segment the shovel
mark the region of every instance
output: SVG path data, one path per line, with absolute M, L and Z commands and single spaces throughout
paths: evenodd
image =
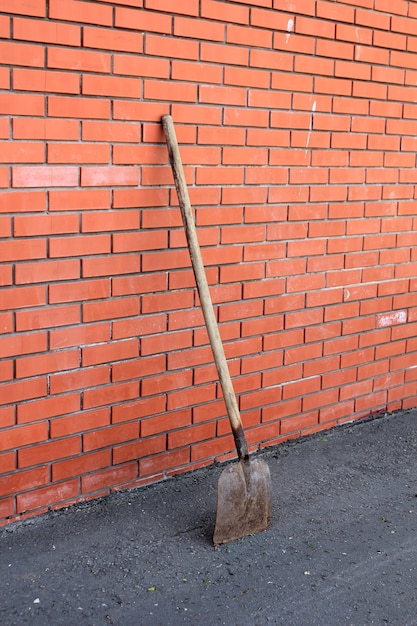
M 264 461 L 250 458 L 237 403 L 212 303 L 198 240 L 173 121 L 171 115 L 161 117 L 168 150 L 194 274 L 207 330 L 238 455 L 239 463 L 227 466 L 220 475 L 218 486 L 217 513 L 213 541 L 215 546 L 258 533 L 268 527 L 271 511 L 271 481 L 269 469 Z

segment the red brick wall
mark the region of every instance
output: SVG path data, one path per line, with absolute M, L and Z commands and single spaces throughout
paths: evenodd
M 0 6 L 0 285 L 0 517 L 3 522 L 107 493 L 111 489 L 143 484 L 229 456 L 234 448 L 196 295 L 160 122 L 161 114 L 173 113 L 213 295 L 249 442 L 253 450 L 380 410 L 388 411 L 417 405 L 417 231 L 416 153 L 417 141 L 417 3 L 403 0 L 83 0 L 9 0 Z

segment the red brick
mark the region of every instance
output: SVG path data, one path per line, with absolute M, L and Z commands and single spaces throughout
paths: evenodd
M 110 336 L 110 329 L 108 324 L 93 324 L 88 326 L 76 326 L 76 327 L 50 331 L 50 348 L 55 349 L 67 347 L 79 346 L 85 344 L 109 340 Z M 67 375 L 70 381 L 71 377 Z
M 173 34 L 177 37 L 187 37 L 195 39 L 196 37 L 201 40 L 224 41 L 225 31 L 224 23 L 200 19 L 197 20 L 192 18 L 180 17 L 174 17 L 174 25 Z
M 28 143 L 24 142 L 14 143 L 10 142 L 0 142 L 1 153 L 0 162 L 13 163 L 42 163 L 44 159 L 44 149 L 43 144 L 34 142 Z
M 83 43 L 86 48 L 91 48 L 127 52 L 142 53 L 143 49 L 143 35 L 144 34 L 112 29 L 110 38 L 108 29 L 100 28 L 84 27 L 83 32 Z
M 17 360 L 16 365 L 16 378 L 27 378 L 51 372 L 70 369 L 74 369 L 79 366 L 79 350 L 72 350 L 72 351 L 52 353 L 46 355 L 42 355 L 27 357 L 23 357 Z
M 37 17 L 46 17 L 46 7 L 45 0 L 15 0 L 13 7 L 13 13 L 25 15 L 29 15 Z
M 144 98 L 151 100 L 162 100 L 188 102 L 197 102 L 197 86 L 194 84 L 182 82 L 170 82 L 146 79 L 144 83 Z
M 244 253 L 244 261 L 251 261 L 265 259 L 269 260 L 276 258 L 281 258 L 285 257 L 285 243 L 275 242 L 273 243 L 263 243 L 262 245 L 258 245 L 245 248 Z M 247 289 L 247 286 L 244 287 Z
M 35 20 L 23 18 L 14 18 L 13 23 L 13 38 L 19 40 L 73 46 L 79 46 L 81 39 L 81 30 L 79 26 L 39 20 Z M 18 13 L 14 5 L 13 12 Z
M 170 412 L 168 421 L 166 414 L 159 416 L 149 417 L 141 422 L 141 436 L 147 437 L 170 430 L 175 430 L 175 429 L 191 425 L 191 409 L 185 409 L 183 410 Z
M 90 369 L 85 369 L 85 367 L 81 370 L 70 372 L 63 374 L 55 374 L 50 376 L 50 389 L 52 394 L 57 394 L 61 393 L 109 383 L 110 381 L 110 371 L 108 367 L 98 367 Z
M 13 380 L 15 378 L 14 374 L 14 370 L 13 363 L 12 359 L 8 359 L 3 361 L 2 366 L 0 370 L 0 380 L 1 382 L 5 382 Z
M 332 405 L 338 403 L 339 392 L 338 388 L 322 391 L 316 394 L 312 394 L 303 399 L 302 405 L 303 411 L 310 411 L 314 409 L 321 409 L 327 405 Z
M 192 372 L 189 369 L 188 371 L 165 374 L 157 379 L 150 378 L 142 381 L 142 396 L 152 395 L 158 393 L 162 393 L 166 391 L 188 387 L 191 383 Z
M 259 29 L 252 26 L 249 28 L 240 25 L 228 24 L 226 27 L 226 41 L 229 43 L 241 45 L 252 46 L 258 48 L 272 48 L 272 40 L 273 34 L 271 30 L 267 31 L 263 29 Z
M 50 434 L 51 438 L 56 439 L 77 433 L 83 433 L 89 430 L 95 430 L 110 424 L 110 409 L 106 408 L 90 411 L 84 411 L 78 414 L 73 413 L 65 417 L 58 417 L 52 420 L 51 421 Z
M 126 424 L 122 424 L 110 426 L 106 428 L 95 430 L 94 432 L 84 433 L 83 436 L 83 450 L 84 452 L 106 447 L 118 443 L 136 439 L 138 438 L 139 432 L 138 423 L 132 423 Z
M 47 235 L 54 234 L 74 233 L 78 232 L 78 219 L 76 215 L 55 215 L 29 216 L 16 216 L 14 222 L 14 237 Z
M 7 475 L 0 479 L 0 495 L 2 496 L 11 494 L 15 494 L 26 489 L 32 489 L 44 485 L 49 482 L 49 469 L 45 466 L 44 466 L 30 470 L 16 472 L 11 475 Z
M 64 482 L 34 490 L 18 495 L 16 499 L 17 502 L 16 507 L 18 513 L 23 513 L 29 511 L 34 511 L 46 506 L 49 507 L 51 502 L 55 504 L 62 503 L 73 500 L 79 494 L 78 480 L 75 480 Z
M 49 287 L 49 302 L 53 304 L 66 302 L 81 301 L 92 299 L 106 298 L 110 296 L 110 285 L 109 280 L 104 279 L 102 280 L 79 281 L 75 282 L 58 284 L 51 284 Z
M 80 94 L 79 81 L 79 76 L 74 73 L 37 70 L 15 69 L 13 73 L 13 83 L 14 89 L 25 91 L 76 94 Z
M 168 34 L 171 34 L 172 30 L 172 17 L 168 14 L 154 13 L 125 8 L 116 8 L 115 13 L 115 26 L 130 29 L 138 30 L 144 32 L 156 32 Z
M 42 239 L 16 240 L 11 240 L 2 242 L 2 246 L 0 254 L 0 262 L 9 261 L 21 261 L 26 260 L 41 259 L 46 257 L 46 240 Z
M 248 4 L 252 6 L 254 5 L 262 7 L 267 7 L 272 8 L 272 0 L 243 0 L 239 3 L 244 4 Z
M 224 3 L 213 0 L 204 0 L 201 4 L 201 16 L 205 18 L 213 19 L 217 20 L 221 18 L 222 21 L 243 24 L 249 24 L 249 13 L 250 9 L 244 6 L 224 5 Z M 252 22 L 254 24 L 253 11 L 260 11 L 257 9 L 252 9 Z M 256 25 L 256 18 L 255 21 L 255 26 Z
M 39 95 L 6 93 L 2 93 L 0 96 L 0 107 L 4 116 L 8 114 L 29 116 L 36 115 L 44 115 L 44 96 Z
M 142 82 L 135 78 L 123 78 L 111 76 L 88 75 L 88 74 L 83 76 L 82 85 L 82 93 L 85 95 L 123 97 L 131 97 L 142 98 Z
M 318 292 L 307 293 L 306 298 L 306 307 L 313 307 L 323 305 L 327 306 L 332 304 L 341 302 L 342 298 L 342 289 L 320 289 Z
M 129 142 L 136 142 L 140 140 L 140 127 L 135 124 L 128 124 L 120 122 L 83 121 L 82 126 L 82 138 L 86 141 L 109 142 L 120 142 L 124 141 Z
M 268 111 L 254 110 L 247 110 L 240 108 L 225 108 L 224 115 L 224 123 L 231 126 L 258 127 L 268 127 Z
M 180 448 L 197 442 L 201 442 L 205 440 L 214 438 L 216 431 L 216 422 L 210 422 L 208 423 L 202 424 L 189 428 L 177 430 L 168 434 L 168 449 Z
M 97 346 L 89 346 L 82 349 L 82 366 L 85 367 L 110 362 L 114 362 L 133 358 L 139 356 L 139 344 L 137 338 L 120 342 L 110 342 Z
M 33 118 L 15 118 L 13 121 L 13 139 L 20 139 L 65 140 L 75 140 L 79 137 L 78 123 L 74 120 L 43 119 Z
M 63 191 L 53 190 L 49 191 L 50 211 L 58 211 L 62 210 L 67 211 L 89 210 L 110 208 L 110 192 L 104 189 L 90 190 L 67 190 Z
M 250 21 L 251 25 L 263 28 L 272 29 L 276 31 L 284 30 L 286 31 L 288 27 L 288 16 L 280 11 L 272 11 L 261 8 L 252 7 L 250 15 Z M 240 21 L 236 19 L 236 24 Z
M 211 349 L 207 346 L 196 348 L 190 350 L 184 350 L 168 354 L 168 369 L 170 370 L 179 369 L 187 367 L 192 367 L 196 365 L 201 365 L 211 361 Z
M 17 287 L 3 292 L 1 301 L 0 302 L 0 310 L 6 310 L 24 308 L 31 306 L 38 306 L 46 304 L 46 294 L 45 287 L 39 286 L 29 286 L 27 287 Z
M 20 43 L 1 41 L 0 44 L 0 54 L 3 64 L 11 65 L 37 67 L 43 67 L 44 50 L 41 46 L 31 45 Z M 12 8 L 15 12 L 15 7 Z
M 83 277 L 87 278 L 90 277 L 109 276 L 121 274 L 128 274 L 140 272 L 140 258 L 137 254 L 134 258 L 132 255 L 118 255 L 114 258 L 108 257 L 87 258 L 83 259 Z M 86 293 L 88 299 L 93 299 L 97 297 L 88 293 L 88 282 L 83 290 L 83 284 L 80 289 L 73 285 L 74 293 Z M 108 287 L 105 285 L 106 293 Z M 102 283 L 103 287 L 106 283 Z
M 1 386 L 2 400 L 4 404 L 10 404 L 15 402 L 19 402 L 36 398 L 46 395 L 46 378 L 38 378 L 33 380 L 13 382 Z
M 76 164 L 93 163 L 101 163 L 105 164 L 109 162 L 110 156 L 110 150 L 109 146 L 85 143 L 83 144 L 70 143 L 62 144 L 56 144 L 50 143 L 48 146 L 48 154 L 47 163 L 72 163 Z
M 127 295 L 132 295 L 142 293 L 150 293 L 158 291 L 166 291 L 166 276 L 162 275 L 154 274 L 150 275 L 117 277 L 113 279 L 112 288 L 112 292 L 114 296 Z
M 130 230 L 139 228 L 139 211 L 125 211 L 121 214 L 118 212 L 105 212 L 95 211 L 95 212 L 82 215 L 82 232 L 118 231 L 121 230 Z
M 177 468 L 188 464 L 190 460 L 190 453 L 189 448 L 180 449 L 157 455 L 148 459 L 139 459 L 139 475 L 141 476 L 150 475 L 173 468 Z
M 290 102 L 291 98 L 290 94 L 272 90 L 267 91 L 259 89 L 249 89 L 249 104 L 251 107 L 266 108 L 271 108 L 271 126 L 276 127 L 280 127 L 284 126 L 289 128 L 297 126 L 301 123 L 303 128 L 309 128 L 310 118 L 302 120 L 298 113 L 290 112 L 286 113 L 274 111 L 274 109 L 280 108 L 285 109 L 290 108 Z
M 162 270 L 170 268 L 172 269 L 189 266 L 189 254 L 185 251 L 178 251 L 171 251 L 155 253 L 150 252 L 143 256 L 142 266 L 142 270 L 146 272 L 149 271 Z
M 134 420 L 141 418 L 146 418 L 150 415 L 156 415 L 165 411 L 165 398 L 161 396 L 161 397 L 148 398 L 136 400 L 130 403 L 128 402 L 112 407 L 112 424 Z M 142 421 L 140 425 L 140 431 L 141 437 L 157 433 L 151 432 L 146 429 L 144 430 L 144 422 Z
M 246 105 L 246 90 L 242 87 L 224 87 L 212 85 L 201 85 L 199 89 L 199 102 L 207 104 L 220 104 L 232 106 Z M 219 117 L 220 119 L 220 112 L 218 112 Z
M 405 378 L 406 382 L 408 382 L 416 380 L 417 372 L 416 368 L 412 368 L 412 369 L 405 372 Z
M 166 435 L 161 435 L 155 437 L 149 438 L 115 447 L 113 449 L 113 463 L 116 464 L 122 463 L 127 461 L 157 454 L 157 453 L 162 452 L 166 449 Z
M 16 331 L 20 331 L 35 330 L 43 328 L 54 327 L 65 325 L 77 324 L 80 320 L 80 311 L 79 306 L 75 305 L 74 306 L 70 306 L 32 311 L 18 311 L 16 314 Z
M 106 53 L 90 52 L 90 51 L 59 48 L 48 48 L 48 67 L 52 68 L 99 72 L 110 72 L 110 55 Z
M 323 75 L 331 76 L 335 74 L 335 65 L 333 59 L 317 59 L 316 57 L 306 56 L 300 56 L 295 58 L 295 71 L 300 73 L 313 74 L 317 73 Z
M 111 7 L 98 5 L 96 6 L 89 3 L 77 0 L 49 0 L 49 17 L 57 20 L 74 21 L 91 24 L 112 26 L 112 11 Z
M 0 217 L 0 236 L 5 238 L 6 237 L 11 237 L 12 232 L 12 228 L 11 219 L 8 217 Z
M 92 302 L 83 304 L 83 322 L 88 322 L 132 316 L 139 314 L 139 303 L 138 298 L 125 298 L 122 300 L 108 300 L 105 302 Z
M 149 250 L 166 249 L 168 241 L 167 233 L 163 232 L 157 232 L 153 231 L 148 233 L 116 234 L 113 235 L 113 253 L 123 252 Z
M 84 186 L 104 186 L 129 185 L 134 186 L 138 184 L 138 169 L 131 167 L 83 167 L 81 170 L 81 184 Z
M 4 287 L 5 286 L 7 286 L 12 285 L 13 280 L 12 273 L 12 264 L 6 265 L 3 264 L 0 268 L 0 285 Z M 0 326 L 0 328 L 5 329 L 6 329 L 6 326 Z M 6 318 L 3 314 L 2 319 L 3 320 L 7 319 Z
M 12 187 L 43 187 L 66 186 L 74 186 L 78 185 L 78 167 L 56 167 L 44 166 L 36 167 L 22 166 L 12 167 Z
M 320 424 L 322 424 L 333 421 L 334 419 L 338 420 L 342 418 L 351 417 L 354 413 L 354 400 L 349 400 L 351 401 L 339 402 L 332 406 L 321 408 L 319 412 L 320 418 Z
M 16 469 L 16 456 L 14 452 L 9 452 L 0 455 L 0 472 L 2 473 L 9 474 L 13 473 Z M 3 499 L 2 504 L 5 503 Z M 0 508 L 1 510 L 1 505 Z
M 291 71 L 293 68 L 293 56 L 290 54 L 285 54 L 268 50 L 251 50 L 250 55 L 250 61 L 249 65 L 252 67 L 269 68 L 273 70 L 286 70 Z M 304 64 L 302 71 L 306 71 Z M 296 71 L 299 71 L 296 66 Z
M 286 419 L 281 421 L 281 434 L 285 434 L 304 429 L 309 426 L 314 425 L 318 423 L 318 412 L 313 412 Z
M 204 63 L 192 63 L 185 61 L 178 61 L 174 60 L 172 63 L 171 78 L 175 80 L 181 80 L 193 82 L 200 82 L 216 84 L 222 84 L 222 67 L 215 65 L 211 65 Z
M 10 124 L 8 119 L 6 118 L 1 118 L 0 121 L 0 137 L 3 139 L 9 139 L 10 137 Z
M 109 450 L 107 451 L 102 451 L 90 454 L 85 454 L 80 458 L 79 456 L 73 459 L 53 463 L 52 468 L 52 479 L 54 482 L 68 478 L 77 477 L 81 474 L 89 473 L 96 470 L 109 466 L 111 463 L 111 454 Z
M 185 311 L 169 313 L 168 318 L 168 330 L 175 330 L 179 329 L 188 328 L 192 325 L 193 327 L 204 326 L 204 320 L 201 308 Z
M 2 435 L 0 445 L 0 451 L 15 449 L 30 445 L 34 447 L 37 443 L 48 440 L 48 425 L 47 421 L 46 421 L 26 426 L 14 427 L 7 430 L 2 428 Z
M 349 7 L 345 6 L 336 8 L 333 3 L 328 1 L 318 0 L 317 4 L 316 13 L 317 17 L 322 18 L 328 20 L 337 20 L 342 22 L 346 22 L 353 23 L 355 14 L 355 11 L 354 7 Z
M 295 256 L 293 257 L 302 256 L 322 255 L 325 253 L 326 241 L 319 239 L 304 240 L 301 246 L 298 241 L 289 241 L 287 245 L 288 247 L 288 256 Z
M 321 38 L 334 39 L 335 37 L 335 24 L 326 20 L 323 20 L 306 17 L 297 17 L 297 21 L 296 25 L 297 29 L 297 33 L 300 33 L 304 35 L 311 35 L 316 36 Z
M 226 66 L 224 72 L 224 82 L 226 85 L 243 86 L 262 88 L 268 88 L 270 85 L 270 74 L 266 71 L 258 69 L 254 69 L 231 67 Z
M 199 44 L 197 41 L 188 40 L 177 37 L 174 39 L 156 35 L 146 35 L 145 50 L 146 54 L 151 55 L 159 56 L 167 58 L 176 58 L 197 60 L 198 56 Z
M 171 12 L 179 14 L 198 16 L 199 12 L 199 0 L 189 0 L 183 4 L 179 4 L 173 7 L 170 0 L 144 0 L 144 5 L 146 9 L 156 10 L 162 12 Z M 132 0 L 128 3 L 137 6 L 142 6 L 142 0 L 136 0 L 135 4 Z M 120 3 L 126 4 L 125 0 Z
M 30 447 L 18 450 L 18 467 L 23 468 L 58 459 L 72 456 L 80 452 L 80 437 L 73 437 L 57 441 L 38 444 L 34 447 Z
M 27 399 L 43 396 L 38 400 L 34 400 L 25 404 L 20 404 L 17 409 L 17 423 L 20 424 L 38 421 L 80 410 L 80 399 L 79 394 L 75 394 L 57 397 L 46 398 L 46 392 L 28 396 Z M 19 385 L 20 389 L 29 388 L 30 381 L 19 381 Z M 35 379 L 39 390 L 43 387 L 39 384 L 43 379 Z M 31 385 L 34 386 L 34 380 Z
M 192 343 L 192 335 L 191 331 L 183 331 L 181 332 L 176 332 L 167 333 L 150 337 L 143 337 L 141 340 L 141 356 L 160 353 L 164 353 L 175 350 L 191 347 Z
M 110 235 L 84 235 L 80 237 L 62 238 L 51 238 L 49 242 L 50 249 L 49 253 L 51 258 L 74 256 L 79 256 L 89 254 L 103 254 L 110 253 Z
M 169 78 L 170 65 L 168 60 L 144 56 L 138 57 L 134 55 L 114 55 L 114 73 L 117 74 L 156 78 Z
M 133 381 L 134 382 L 120 383 L 117 384 L 113 383 L 107 386 L 102 386 L 92 390 L 85 391 L 83 395 L 84 399 L 83 408 L 92 408 L 129 400 L 139 397 L 139 386 L 137 382 Z
M 169 112 L 169 105 L 165 103 L 142 102 L 123 100 L 115 100 L 113 103 L 113 119 L 130 120 L 151 121 L 160 123 L 161 116 Z
M 9 38 L 10 36 L 10 32 L 11 20 L 12 19 L 7 16 L 0 16 L 0 33 L 2 38 Z
M 14 323 L 13 316 L 11 312 L 6 312 L 8 313 L 1 313 L 0 316 L 0 333 L 3 334 L 10 333 L 12 332 L 14 327 Z
M 274 32 L 273 48 L 280 49 L 289 52 L 294 52 L 297 54 L 314 54 L 315 50 L 315 41 L 313 37 L 298 34 L 294 34 L 286 28 L 287 34 L 279 32 Z M 288 23 L 291 26 L 290 20 Z
M 103 119 L 109 119 L 110 115 L 110 102 L 105 99 L 100 99 L 96 98 L 92 99 L 84 98 L 70 98 L 62 96 L 48 96 L 48 112 L 49 116 L 54 117 L 82 118 Z

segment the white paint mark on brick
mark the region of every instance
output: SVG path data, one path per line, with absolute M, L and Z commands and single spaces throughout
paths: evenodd
M 307 154 L 307 152 L 311 136 L 313 126 L 314 112 L 315 114 L 317 104 L 316 101 L 314 101 L 312 107 L 312 114 L 311 116 L 309 130 L 307 138 L 306 147 L 305 153 Z
M 381 328 L 382 327 L 386 327 L 398 324 L 406 323 L 407 319 L 407 311 L 398 311 L 387 314 L 381 314 L 377 316 L 377 327 Z
M 291 32 L 293 32 L 294 22 L 291 18 L 288 20 L 287 27 L 287 31 L 286 42 L 287 44 L 289 40 L 291 35 Z

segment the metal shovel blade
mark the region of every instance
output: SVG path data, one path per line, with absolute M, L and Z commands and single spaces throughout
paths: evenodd
M 271 514 L 271 481 L 269 468 L 265 462 L 259 459 L 255 459 L 245 463 L 241 462 L 228 466 L 221 473 L 218 484 L 217 513 L 213 541 L 215 546 L 258 533 L 267 529 Z

